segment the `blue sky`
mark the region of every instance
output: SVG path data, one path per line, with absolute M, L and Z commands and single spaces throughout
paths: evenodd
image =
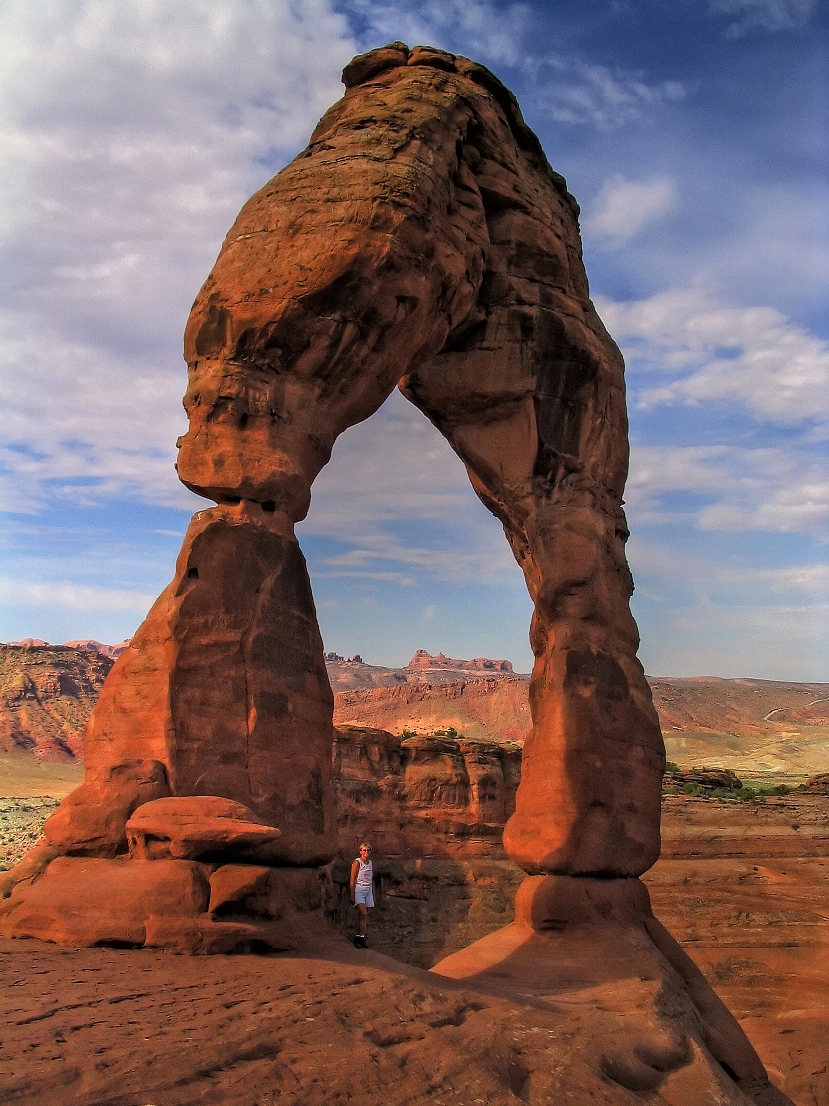
M 642 660 L 648 673 L 829 680 L 829 482 L 826 463 L 829 414 L 829 231 L 827 6 L 815 0 L 548 0 L 516 4 L 484 0 L 79 0 L 6 0 L 0 7 L 0 251 L 0 320 L 4 419 L 0 428 L 0 505 L 3 509 L 0 638 L 119 640 L 132 633 L 170 575 L 188 516 L 204 503 L 178 485 L 173 469 L 175 439 L 184 429 L 181 337 L 188 310 L 241 203 L 303 147 L 318 116 L 341 94 L 340 69 L 353 54 L 394 39 L 434 44 L 485 62 L 516 92 L 525 116 L 582 207 L 582 231 L 592 296 L 627 360 L 632 452 L 627 498 Z M 461 465 L 425 419 L 397 395 L 375 417 L 344 434 L 315 486 L 311 511 L 297 531 L 309 562 L 326 647 L 380 664 L 404 664 L 418 646 L 456 656 L 497 655 L 528 671 L 530 601 L 499 527 L 473 496 Z

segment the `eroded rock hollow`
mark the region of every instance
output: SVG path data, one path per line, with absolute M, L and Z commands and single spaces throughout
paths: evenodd
M 622 358 L 591 303 L 581 255 L 577 205 L 523 120 L 514 96 L 483 66 L 436 50 L 397 43 L 354 59 L 344 72 L 345 96 L 324 115 L 305 150 L 244 205 L 193 308 L 186 331 L 188 433 L 179 441 L 178 473 L 184 484 L 217 504 L 193 517 L 171 582 L 112 671 L 87 730 L 87 780 L 47 824 L 47 844 L 29 868 L 66 858 L 48 879 L 82 880 L 92 858 L 120 865 L 151 858 L 187 883 L 216 879 L 217 866 L 244 863 L 312 868 L 331 859 L 337 845 L 331 793 L 332 700 L 306 567 L 293 530 L 309 508 L 312 485 L 342 431 L 372 415 L 397 386 L 449 440 L 484 505 L 499 518 L 534 600 L 532 715 L 516 809 L 504 832 L 508 855 L 532 877 L 638 877 L 658 857 L 660 789 L 664 756 L 658 721 L 636 652 L 622 495 L 629 461 Z M 200 796 L 213 833 L 195 845 L 193 796 Z M 5 927 L 24 932 L 22 893 L 20 911 L 6 911 Z

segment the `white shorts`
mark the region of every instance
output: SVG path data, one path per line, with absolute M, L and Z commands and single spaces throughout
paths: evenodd
M 362 904 L 368 908 L 374 908 L 374 903 L 372 889 L 371 887 L 359 886 L 355 888 L 355 906 Z

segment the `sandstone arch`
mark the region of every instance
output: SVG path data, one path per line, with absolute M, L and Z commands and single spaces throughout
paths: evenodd
M 168 796 L 211 796 L 241 804 L 250 817 L 282 831 L 244 856 L 272 863 L 313 866 L 335 852 L 330 781 L 332 701 L 307 573 L 292 527 L 308 510 L 312 485 L 342 430 L 370 416 L 396 386 L 432 420 L 464 463 L 476 493 L 502 523 L 536 606 L 530 635 L 536 659 L 531 689 L 534 728 L 527 741 L 517 810 L 504 835 L 510 856 L 531 875 L 636 877 L 658 857 L 660 785 L 664 755 L 659 725 L 636 653 L 639 638 L 628 607 L 632 585 L 624 554 L 627 531 L 621 502 L 628 457 L 622 358 L 590 303 L 578 232 L 578 207 L 524 122 L 514 97 L 483 66 L 436 50 L 397 43 L 355 59 L 345 70 L 346 95 L 323 116 L 306 149 L 243 207 L 193 308 L 186 332 L 188 432 L 180 442 L 178 473 L 185 484 L 218 504 L 193 516 L 172 581 L 113 670 L 87 731 L 87 780 L 46 826 L 51 850 L 70 856 L 116 857 L 125 851 L 125 823 L 136 806 Z
M 628 454 L 622 359 L 589 301 L 574 201 L 523 121 L 513 96 L 482 66 L 432 49 L 394 44 L 354 59 L 344 72 L 347 95 L 322 118 L 307 149 L 244 206 L 192 311 L 186 334 L 189 431 L 180 443 L 179 476 L 217 505 L 193 516 L 170 584 L 112 670 L 86 733 L 86 780 L 46 823 L 46 837 L 2 883 L 15 891 L 0 907 L 0 933 L 76 944 L 122 943 L 206 952 L 331 946 L 332 936 L 318 925 L 322 897 L 317 869 L 337 847 L 331 797 L 332 703 L 308 576 L 294 533 L 338 433 L 372 414 L 398 384 L 449 440 L 483 503 L 500 519 L 534 601 L 532 715 L 516 809 L 503 837 L 509 854 L 528 874 L 516 897 L 516 922 L 440 962 L 432 971 L 514 999 L 540 1003 L 578 986 L 585 996 L 572 1009 L 598 1079 L 638 1093 L 667 1089 L 662 1101 L 783 1104 L 744 1034 L 689 959 L 653 917 L 641 875 L 658 856 L 663 741 L 637 654 L 622 498 Z M 542 1072 L 537 1094 L 558 1093 L 556 1072 Z
M 504 838 L 511 855 L 526 871 L 631 876 L 646 870 L 658 856 L 659 791 L 663 762 L 662 741 L 646 682 L 635 656 L 639 638 L 627 605 L 632 586 L 623 551 L 627 532 L 621 502 L 628 462 L 622 359 L 591 305 L 581 257 L 576 205 L 521 118 L 515 99 L 484 68 L 433 50 L 394 45 L 354 61 L 345 71 L 346 95 L 320 122 L 306 151 L 245 205 L 194 307 L 184 340 L 191 379 L 185 402 L 192 425 L 179 450 L 179 474 L 188 486 L 224 504 L 214 522 L 258 510 L 289 528 L 307 512 L 311 485 L 340 431 L 372 414 L 396 385 L 435 423 L 462 459 L 479 498 L 501 519 L 534 601 L 533 736 L 528 740 L 518 810 Z

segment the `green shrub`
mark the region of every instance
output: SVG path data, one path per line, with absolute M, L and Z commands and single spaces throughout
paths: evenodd
M 700 784 L 688 782 L 682 785 L 682 791 L 686 794 L 692 796 L 698 796 L 704 794 L 704 789 Z
M 680 768 L 676 763 L 671 761 L 667 761 L 665 767 L 665 772 L 671 774 L 675 774 L 680 772 Z

